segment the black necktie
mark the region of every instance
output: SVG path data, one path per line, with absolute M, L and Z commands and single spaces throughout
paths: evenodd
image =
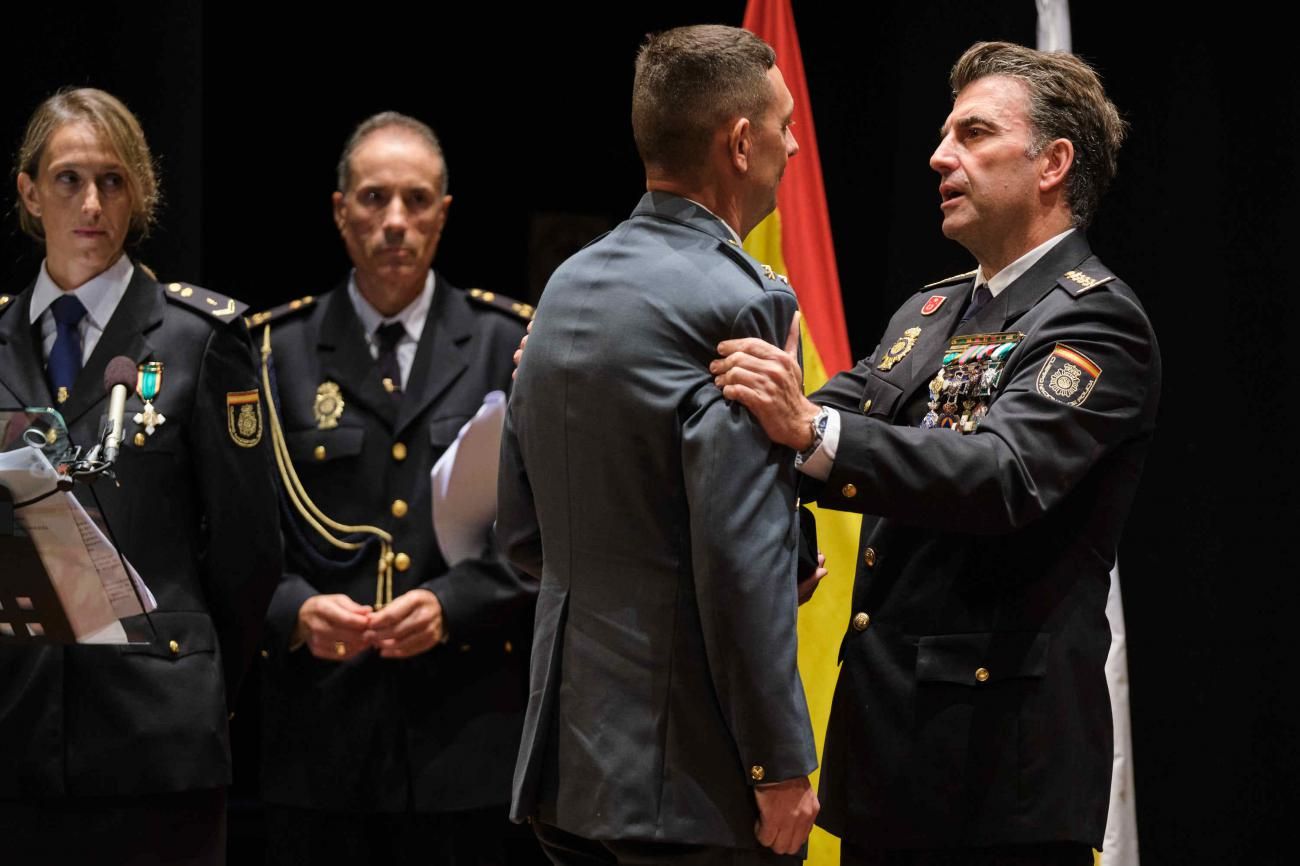
M 975 290 L 973 298 L 959 322 L 959 326 L 965 323 L 976 315 L 982 307 L 992 300 L 992 295 L 991 291 L 986 283 L 981 283 Z
M 53 395 L 59 404 L 65 402 L 82 366 L 82 343 L 78 325 L 87 312 L 84 306 L 76 296 L 65 293 L 51 304 L 51 311 L 56 324 L 56 337 L 47 362 L 47 378 Z
M 402 378 L 396 352 L 397 345 L 405 334 L 405 326 L 398 321 L 378 326 L 375 332 L 375 336 L 378 347 L 377 363 L 384 387 L 395 403 L 400 401 L 402 393 Z

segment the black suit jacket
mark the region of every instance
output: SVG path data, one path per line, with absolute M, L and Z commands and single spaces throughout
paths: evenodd
M 1154 427 L 1160 387 L 1160 355 L 1149 322 L 1135 294 L 1092 255 L 1082 232 L 1068 236 L 963 326 L 956 325 L 973 285 L 969 276 L 914 295 L 894 316 L 876 353 L 814 394 L 814 401 L 840 409 L 843 426 L 833 470 L 819 496 L 821 505 L 866 513 L 852 607 L 824 752 L 820 825 L 863 846 L 902 847 L 1074 841 L 1100 847 L 1105 825 L 1112 758 L 1111 713 L 1104 668 L 1110 640 L 1105 604 L 1116 548 Z M 953 333 L 1023 332 L 976 432 L 917 428 L 926 392 Z M 913 326 L 922 329 L 909 353 L 887 371 L 879 368 L 886 353 Z M 1059 346 L 1090 361 L 1099 371 L 1086 398 L 1079 401 L 1091 373 L 1065 370 Z M 929 316 L 922 311 L 935 295 L 947 299 Z
M 227 717 L 241 677 L 256 648 L 263 616 L 281 564 L 268 443 L 245 448 L 232 437 L 229 396 L 256 392 L 253 356 L 238 304 L 195 287 L 157 284 L 137 266 L 130 284 L 61 410 L 75 445 L 93 445 L 106 404 L 102 382 L 104 367 L 115 356 L 163 362 L 163 384 L 154 405 L 167 419 L 142 446 L 134 444 L 139 396 L 127 400 L 125 440 L 116 470 L 120 486 L 100 480 L 94 489 L 113 537 L 155 595 L 159 606 L 147 625 L 140 616 L 129 621 L 128 630 L 148 642 L 137 646 L 0 647 L 0 797 L 132 795 L 217 787 L 230 781 Z M 31 289 L 0 309 L 0 405 L 52 405 L 41 356 L 29 319 Z M 86 486 L 74 490 L 87 509 L 96 506 Z
M 289 649 L 300 605 L 315 593 L 344 593 L 360 603 L 375 604 L 377 548 L 369 545 L 361 556 L 342 554 L 311 534 L 296 514 L 286 511 L 287 565 L 271 606 L 263 656 L 263 796 L 271 802 L 330 810 L 395 811 L 453 811 L 506 803 L 524 704 L 535 582 L 515 572 L 491 549 L 451 567 L 443 561 L 432 527 L 430 469 L 490 391 L 510 388 L 513 353 L 524 331 L 520 319 L 437 278 L 425 326 L 399 407 L 385 391 L 345 285 L 270 326 L 281 419 L 295 467 L 310 498 L 329 516 L 344 523 L 378 525 L 394 535 L 394 552 L 409 557 L 409 568 L 394 573 L 393 596 L 421 586 L 438 595 L 450 641 L 412 659 L 388 660 L 371 651 L 344 663 L 317 660 L 307 648 Z M 318 386 L 327 381 L 338 385 L 345 405 L 334 429 L 321 429 L 314 409 Z M 310 550 L 339 564 L 323 568 Z M 394 500 L 406 503 L 405 515 L 394 517 Z
M 721 340 L 748 335 L 782 344 L 797 303 L 791 290 L 742 251 L 719 220 L 686 199 L 650 192 L 625 223 L 560 266 L 547 285 L 508 415 L 503 447 L 498 527 L 513 562 L 541 579 L 528 715 L 516 773 L 512 818 L 533 817 L 588 838 L 684 842 L 741 848 L 756 847 L 753 784 L 805 775 L 817 765 L 811 728 L 796 662 L 796 519 L 793 452 L 771 443 L 748 411 L 724 401 L 707 368 Z

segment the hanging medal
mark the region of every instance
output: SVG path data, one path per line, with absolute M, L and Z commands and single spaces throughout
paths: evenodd
M 143 403 L 142 411 L 136 414 L 132 420 L 144 427 L 146 433 L 151 436 L 157 427 L 166 421 L 166 417 L 156 410 L 152 402 L 160 392 L 163 376 L 163 363 L 156 360 L 139 364 L 137 376 L 136 392 Z

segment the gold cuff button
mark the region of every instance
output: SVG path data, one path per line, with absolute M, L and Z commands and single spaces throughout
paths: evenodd
M 392 502 L 391 509 L 392 515 L 397 518 L 402 518 L 408 513 L 408 505 L 403 499 L 396 499 Z
M 406 553 L 402 552 L 403 553 L 397 553 L 394 559 L 394 567 L 400 572 L 405 572 L 410 568 L 411 562 L 411 558 Z
M 508 654 L 513 652 L 513 645 L 511 641 L 505 641 L 504 646 L 504 652 Z
M 873 402 L 870 398 L 864 402 L 863 407 L 863 413 L 869 412 Z
M 848 483 L 843 486 L 841 490 L 842 495 L 846 498 L 854 498 L 857 494 L 857 489 L 855 485 L 851 483 Z
M 138 432 L 133 436 L 133 442 L 136 447 L 143 447 L 147 441 L 146 434 Z
M 407 456 L 407 448 L 405 444 L 401 442 L 393 443 L 391 454 L 395 461 L 400 462 L 405 460 Z
M 759 765 L 752 766 L 750 771 L 752 780 L 756 782 L 761 782 L 765 776 L 765 771 L 763 766 Z
M 317 445 L 313 451 L 314 458 L 318 461 L 322 461 L 326 459 L 326 448 L 322 445 Z
M 175 655 L 179 654 L 180 650 L 180 644 L 175 640 L 171 640 L 169 643 L 169 648 L 172 654 Z
M 261 658 L 265 659 L 269 659 L 270 655 L 269 651 L 263 648 L 260 652 Z
M 866 630 L 870 623 L 870 616 L 865 612 L 859 612 L 853 617 L 852 626 L 856 631 L 861 632 Z
M 865 565 L 868 567 L 874 567 L 877 556 L 876 551 L 871 547 L 867 547 L 864 551 L 863 557 Z
M 987 681 L 990 675 L 988 669 L 981 667 L 975 671 L 975 677 L 978 682 L 983 683 Z

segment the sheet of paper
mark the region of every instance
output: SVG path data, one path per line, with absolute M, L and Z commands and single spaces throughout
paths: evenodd
M 29 446 L 21 446 L 13 450 L 0 453 L 0 482 L 8 487 L 15 502 L 23 502 L 51 492 L 56 489 L 58 476 L 56 471 L 40 450 Z
M 63 491 L 15 511 L 18 521 L 31 538 L 79 643 L 127 643 L 127 637 L 118 619 L 154 610 L 158 604 L 136 571 L 116 550 L 75 497 Z M 50 490 L 57 473 L 38 448 L 23 448 L 0 454 L 0 475 L 20 502 Z
M 501 435 L 506 409 L 506 396 L 501 390 L 486 394 L 479 411 L 461 429 L 456 440 L 437 461 L 431 473 L 433 522 L 435 534 L 444 559 L 450 565 L 482 554 L 496 514 L 496 494 Z

